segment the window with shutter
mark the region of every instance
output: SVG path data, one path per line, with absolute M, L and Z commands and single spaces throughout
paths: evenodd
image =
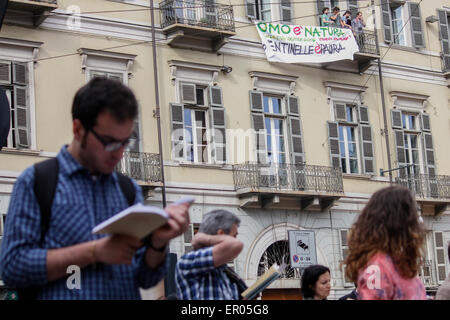
M 209 87 L 210 118 L 211 126 L 212 150 L 211 155 L 214 162 L 218 164 L 222 164 L 226 163 L 226 132 L 225 109 L 223 108 L 222 93 L 222 88 L 215 86 L 213 87 Z
M 172 132 L 172 158 L 178 160 L 184 160 L 186 156 L 185 157 L 186 144 L 184 124 L 184 106 L 181 104 L 170 104 L 170 108 Z M 189 136 L 189 141 L 191 141 L 191 136 Z
M 424 42 L 423 33 L 422 21 L 421 16 L 421 12 L 419 3 L 408 2 L 409 6 L 410 16 L 410 24 L 412 39 L 413 46 L 417 48 L 420 48 L 425 46 Z
M 195 84 L 181 83 L 180 86 L 181 99 L 181 103 L 186 104 L 190 104 L 194 105 L 198 103 L 197 102 L 196 96 L 197 98 L 196 86 Z
M 392 24 L 391 11 L 389 3 L 389 0 L 380 0 L 381 2 L 382 21 L 384 33 L 384 38 L 385 42 L 390 43 L 393 41 L 393 35 Z
M 328 121 L 327 124 L 329 141 L 330 155 L 330 161 L 332 166 L 335 167 L 341 167 L 340 155 L 341 155 L 339 139 L 338 128 L 339 127 L 337 122 L 332 122 Z
M 443 68 L 445 72 L 450 71 L 450 40 L 449 21 L 447 13 L 445 10 L 438 10 L 438 14 L 440 30 L 440 38 L 442 51 L 441 56 L 442 54 Z
M 362 149 L 363 167 L 364 173 L 371 174 L 375 174 L 374 163 L 374 156 L 373 147 L 372 130 L 370 125 L 360 124 L 360 131 L 362 145 Z
M 292 22 L 293 14 L 292 6 L 291 4 L 291 0 L 281 0 L 280 5 L 281 19 L 284 23 L 288 23 Z
M 368 107 L 366 106 L 361 105 L 358 109 L 359 111 L 359 122 L 361 123 L 368 124 L 369 122 Z
M 12 83 L 11 74 L 11 62 L 7 61 L 0 61 L 0 84 L 4 84 L 9 85 Z
M 438 282 L 441 283 L 444 281 L 447 275 L 446 268 L 446 260 L 445 253 L 446 249 L 444 243 L 444 237 L 443 232 L 439 231 L 435 231 L 434 234 L 435 262 Z
M 245 0 L 245 3 L 246 15 L 248 18 L 255 19 L 257 18 L 257 11 L 256 4 L 256 0 Z

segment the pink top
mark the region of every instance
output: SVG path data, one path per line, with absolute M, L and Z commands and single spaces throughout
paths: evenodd
M 358 286 L 357 291 L 358 295 L 358 299 L 363 300 L 426 300 L 426 292 L 424 286 L 419 277 L 415 277 L 410 279 L 402 277 L 397 270 L 390 256 L 383 253 L 376 253 L 369 261 L 365 269 L 360 271 L 358 277 Z

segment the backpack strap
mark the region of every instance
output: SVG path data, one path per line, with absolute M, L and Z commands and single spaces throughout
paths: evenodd
M 116 172 L 118 179 L 119 184 L 123 194 L 124 194 L 128 202 L 129 206 L 131 206 L 134 204 L 136 196 L 136 190 L 132 181 L 130 178 L 118 172 Z
M 58 175 L 59 167 L 57 158 L 51 158 L 51 159 L 40 162 L 34 165 L 35 174 L 34 175 L 34 192 L 40 209 L 41 217 L 41 234 L 40 243 L 42 243 L 49 228 L 51 213 L 51 208 L 58 180 Z

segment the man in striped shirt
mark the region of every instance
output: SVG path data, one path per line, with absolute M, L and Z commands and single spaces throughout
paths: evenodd
M 243 243 L 236 238 L 240 219 L 229 211 L 223 210 L 215 210 L 208 213 L 204 216 L 198 232 L 194 237 L 192 241 L 194 251 L 188 253 L 181 257 L 176 266 L 175 277 L 177 289 L 177 295 L 179 299 L 188 300 L 239 300 L 242 292 L 246 289 L 246 285 L 240 278 L 231 268 L 227 267 L 226 263 L 236 258 L 243 249 Z

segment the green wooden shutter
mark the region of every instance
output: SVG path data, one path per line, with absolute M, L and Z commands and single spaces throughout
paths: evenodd
M 336 122 L 327 121 L 328 133 L 329 140 L 330 158 L 330 162 L 332 167 L 341 167 L 340 154 L 339 136 L 338 127 L 338 123 Z
M 13 63 L 13 83 L 17 85 L 22 85 L 24 86 L 28 84 L 27 77 L 27 65 L 24 63 Z
M 382 21 L 384 33 L 384 39 L 386 43 L 390 43 L 393 41 L 392 22 L 389 0 L 380 0 L 381 4 Z
M 172 133 L 171 137 L 172 145 L 172 158 L 179 161 L 185 160 L 186 156 L 185 145 L 185 141 L 184 118 L 184 106 L 181 104 L 177 104 L 174 103 L 170 104 L 171 116 L 171 121 Z
M 212 158 L 215 163 L 221 164 L 226 163 L 226 131 L 225 110 L 223 106 L 222 94 L 222 90 L 219 86 L 208 87 L 210 110 L 209 110 L 211 125 L 211 142 Z
M 251 111 L 256 112 L 262 112 L 264 111 L 263 98 L 263 93 L 260 91 L 254 90 L 250 90 L 249 93 L 250 99 L 250 103 Z
M 443 67 L 444 71 L 450 71 L 450 49 L 449 28 L 450 26 L 448 25 L 447 12 L 444 10 L 438 10 L 439 23 L 440 27 L 440 36 L 442 51 Z
M 304 154 L 302 134 L 300 114 L 299 110 L 298 97 L 289 95 L 284 98 L 288 106 L 288 125 L 290 136 L 290 145 L 291 163 L 296 164 L 303 164 L 304 160 Z
M 417 48 L 420 48 L 425 47 L 424 39 L 423 35 L 423 31 L 420 7 L 418 3 L 408 2 L 409 6 L 410 16 L 411 30 L 413 46 Z
M 266 164 L 268 160 L 267 157 L 266 136 L 266 132 L 264 116 L 263 111 L 264 111 L 263 98 L 263 92 L 255 90 L 250 90 L 249 93 L 251 114 L 252 118 L 253 128 L 255 131 L 255 141 L 257 160 L 258 163 Z
M 402 112 L 398 110 L 391 110 L 391 114 L 392 126 L 394 129 L 403 129 L 402 122 Z

